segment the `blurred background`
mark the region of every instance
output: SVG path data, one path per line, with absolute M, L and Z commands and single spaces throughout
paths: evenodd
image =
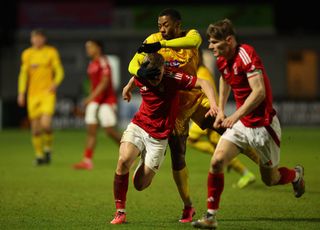
M 121 97 L 122 88 L 130 77 L 127 68 L 130 61 L 139 46 L 150 33 L 157 32 L 157 18 L 160 11 L 165 8 L 170 7 L 178 9 L 182 15 L 182 25 L 184 29 L 193 28 L 198 29 L 202 35 L 203 41 L 201 48 L 204 52 L 206 64 L 218 79 L 213 57 L 207 50 L 208 43 L 205 34 L 208 24 L 224 18 L 229 18 L 234 22 L 241 41 L 253 45 L 263 61 L 272 85 L 275 105 L 283 125 L 300 125 L 309 126 L 320 125 L 320 75 L 319 71 L 320 39 L 320 24 L 317 18 L 317 8 L 307 1 L 296 3 L 287 3 L 283 1 L 221 1 L 211 0 L 209 4 L 202 0 L 192 1 L 133 1 L 129 4 L 123 1 L 79 0 L 54 1 L 46 0 L 7 1 L 2 4 L 0 10 L 0 46 L 0 129 L 15 128 L 28 128 L 27 114 L 25 109 L 18 108 L 16 101 L 17 95 L 17 83 L 20 65 L 20 56 L 22 51 L 30 45 L 29 39 L 31 30 L 40 27 L 47 31 L 48 43 L 54 45 L 59 51 L 65 71 L 65 78 L 58 91 L 58 99 L 54 121 L 54 128 L 75 128 L 84 126 L 81 110 L 81 101 L 85 94 L 84 83 L 87 77 L 86 70 L 89 60 L 86 56 L 84 48 L 85 41 L 90 38 L 100 39 L 104 42 L 106 54 L 110 55 L 114 76 L 114 82 L 119 98 L 119 127 L 126 125 L 139 105 L 139 99 L 138 95 L 130 104 L 122 102 Z

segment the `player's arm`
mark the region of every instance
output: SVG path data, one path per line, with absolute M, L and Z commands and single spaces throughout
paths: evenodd
M 216 101 L 217 101 L 215 95 L 214 88 L 213 90 L 213 85 L 207 80 L 202 79 L 198 78 L 197 79 L 195 86 L 196 87 L 201 87 L 201 88 L 209 100 L 210 105 L 210 109 L 206 115 L 207 116 L 214 116 L 218 113 L 218 109 Z
M 190 30 L 186 35 L 186 36 L 169 40 L 161 40 L 160 43 L 162 48 L 166 47 L 171 48 L 199 48 L 201 44 L 202 40 L 201 36 L 200 35 L 197 30 Z
M 224 112 L 227 101 L 231 91 L 231 87 L 222 76 L 220 76 L 219 83 L 219 110 L 216 118 L 214 123 L 214 127 L 217 128 L 221 128 L 222 123 L 225 118 L 225 112 Z
M 144 57 L 145 59 L 145 54 L 136 53 L 131 61 L 130 61 L 128 70 L 131 75 L 134 75 L 141 78 L 149 79 L 154 79 L 154 77 L 159 75 L 160 73 L 161 72 L 159 68 L 152 68 L 148 69 L 146 68 L 148 64 L 147 62 L 143 63 Z
M 125 87 L 123 88 L 122 95 L 123 99 L 128 101 L 129 103 L 132 97 L 132 91 L 136 86 L 134 82 L 134 77 L 131 77 L 129 81 Z
M 225 127 L 232 127 L 233 124 L 246 115 L 252 111 L 265 99 L 266 95 L 264 80 L 261 70 L 257 70 L 252 73 L 248 79 L 249 84 L 252 91 L 251 92 L 247 98 L 242 106 L 238 108 L 236 112 L 229 117 L 224 120 L 223 125 Z
M 28 74 L 27 76 L 28 69 L 27 60 L 27 56 L 24 52 L 22 55 L 22 62 L 18 79 L 18 96 L 17 101 L 19 106 L 24 107 L 25 105 L 25 95 L 27 86 L 27 82 Z
M 64 77 L 64 69 L 61 63 L 61 61 L 58 53 L 55 49 L 53 52 L 53 67 L 55 75 L 54 78 L 54 82 L 50 90 L 50 91 L 55 92 L 57 88 L 61 83 Z
M 156 52 L 162 48 L 183 48 L 188 49 L 195 48 L 199 48 L 203 39 L 201 37 L 197 30 L 190 30 L 185 36 L 173 39 L 167 40 L 156 41 L 152 42 L 148 41 L 148 40 L 141 45 L 138 50 L 138 53 L 143 53 L 141 52 L 148 53 L 152 53 Z
M 111 79 L 104 75 L 103 75 L 98 85 L 97 86 L 89 95 L 85 100 L 84 103 L 86 105 L 92 101 L 98 96 L 106 89 L 108 85 L 110 80 Z

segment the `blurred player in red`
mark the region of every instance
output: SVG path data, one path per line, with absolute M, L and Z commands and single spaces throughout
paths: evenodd
M 224 176 L 223 169 L 230 161 L 239 154 L 241 150 L 250 146 L 256 150 L 260 159 L 260 172 L 262 180 L 267 186 L 280 185 L 292 183 L 295 195 L 298 199 L 305 193 L 304 170 L 301 165 L 297 165 L 293 170 L 285 167 L 279 167 L 281 130 L 280 124 L 275 111 L 272 105 L 272 93 L 270 83 L 264 67 L 260 58 L 253 47 L 247 44 L 239 44 L 236 39 L 236 34 L 231 21 L 226 19 L 210 25 L 207 30 L 207 35 L 209 39 L 209 49 L 213 49 L 213 53 L 217 58 L 217 66 L 221 74 L 219 88 L 219 111 L 214 124 L 217 127 L 225 127 L 227 129 L 220 139 L 214 154 L 211 160 L 211 166 L 209 171 L 207 184 L 208 188 L 207 205 L 208 210 L 203 218 L 191 224 L 196 228 L 202 228 L 213 229 L 217 228 L 216 216 L 219 207 L 220 199 L 224 186 Z M 237 109 L 234 113 L 229 116 L 225 117 L 224 112 L 226 103 L 231 90 L 233 91 Z
M 164 159 L 169 136 L 173 129 L 175 120 L 177 116 L 179 99 L 178 94 L 178 90 L 190 90 L 195 87 L 200 87 L 204 91 L 208 98 L 210 103 L 210 108 L 206 115 L 209 116 L 215 116 L 217 112 L 217 107 L 212 86 L 209 82 L 181 72 L 170 72 L 170 70 L 164 67 L 164 59 L 162 55 L 155 53 L 146 56 L 138 72 L 143 72 L 148 73 L 148 76 L 142 77 L 132 77 L 127 85 L 123 88 L 123 99 L 130 101 L 132 89 L 137 86 L 142 97 L 142 104 L 124 133 L 121 140 L 118 162 L 114 178 L 114 195 L 116 207 L 116 211 L 114 219 L 109 223 L 114 224 L 121 224 L 126 222 L 126 214 L 125 210 L 129 176 L 129 171 L 136 159 L 140 156 L 141 158 L 133 176 L 133 182 L 134 186 L 138 191 L 142 191 L 150 185 L 154 176 L 159 169 Z
M 108 136 L 112 138 L 116 143 L 120 144 L 121 136 L 115 128 L 117 121 L 116 111 L 117 107 L 117 99 L 112 83 L 112 73 L 107 56 L 103 54 L 103 45 L 100 41 L 94 40 L 88 40 L 85 44 L 87 55 L 92 59 L 88 66 L 87 71 L 91 84 L 91 90 L 89 96 L 83 101 L 86 107 L 85 116 L 85 122 L 87 126 L 87 139 L 82 161 L 74 165 L 74 169 L 80 169 L 91 170 L 93 166 L 92 160 L 96 143 L 97 134 L 99 123 L 103 128 Z

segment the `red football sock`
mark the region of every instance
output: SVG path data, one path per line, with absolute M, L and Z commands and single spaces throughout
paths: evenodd
M 113 189 L 116 208 L 117 209 L 125 209 L 126 201 L 126 196 L 128 189 L 128 183 L 129 173 L 128 173 L 124 175 L 119 175 L 115 174 L 114 179 L 114 185 Z
M 88 159 L 92 159 L 93 155 L 93 150 L 88 148 L 86 150 L 85 148 L 84 157 Z
M 224 188 L 224 174 L 222 173 L 215 173 L 213 174 L 209 172 L 208 175 L 207 185 L 208 189 L 208 193 L 207 208 L 216 210 L 219 208 L 219 204 L 221 195 Z
M 296 175 L 296 171 L 293 169 L 289 169 L 285 167 L 282 167 L 278 169 L 279 172 L 281 176 L 279 182 L 277 183 L 278 185 L 287 184 L 293 182 L 293 179 L 294 181 Z

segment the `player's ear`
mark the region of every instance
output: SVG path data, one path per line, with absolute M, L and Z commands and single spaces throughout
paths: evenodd
M 226 37 L 225 41 L 230 44 L 232 41 L 232 35 L 231 37 L 230 35 Z

